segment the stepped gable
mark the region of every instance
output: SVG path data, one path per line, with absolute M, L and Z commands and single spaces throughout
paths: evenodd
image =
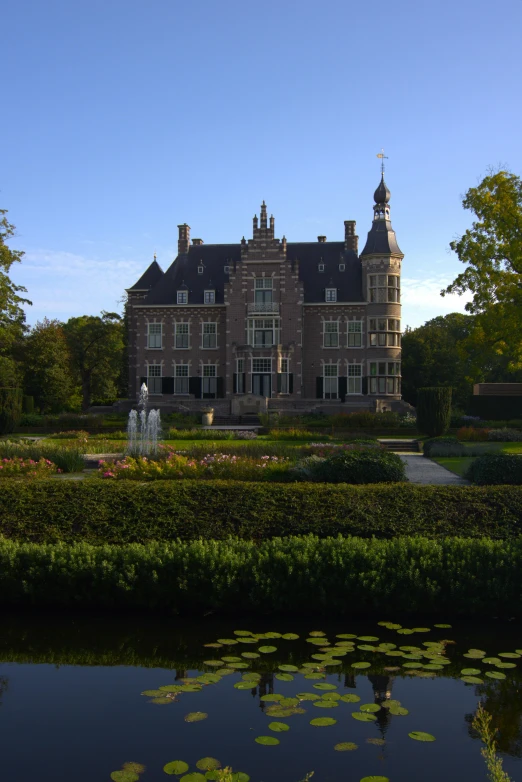
M 354 251 L 345 251 L 343 242 L 331 242 L 287 243 L 287 260 L 299 260 L 299 278 L 303 282 L 305 303 L 319 302 L 324 303 L 324 291 L 327 287 L 337 288 L 337 302 L 355 302 L 364 301 L 362 286 L 362 268 L 357 255 Z M 338 270 L 340 263 L 345 265 L 345 271 Z M 324 272 L 319 272 L 319 264 L 324 264 Z
M 136 292 L 148 290 L 152 289 L 163 277 L 164 273 L 154 257 L 154 260 L 135 284 L 127 290 Z

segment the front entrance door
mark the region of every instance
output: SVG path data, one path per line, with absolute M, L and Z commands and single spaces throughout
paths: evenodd
M 252 394 L 267 397 L 271 397 L 271 374 L 252 374 Z

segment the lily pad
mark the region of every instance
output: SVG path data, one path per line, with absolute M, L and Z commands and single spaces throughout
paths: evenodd
M 337 689 L 336 685 L 326 682 L 325 682 L 313 685 L 314 689 L 327 690 L 335 690 Z
M 422 633 L 430 632 L 431 630 L 431 628 L 423 627 L 415 627 L 411 629 L 413 632 Z
M 224 645 L 218 642 L 214 642 L 216 643 L 210 643 L 204 644 L 204 647 L 207 648 L 220 648 Z
M 198 769 L 207 771 L 211 770 L 215 770 L 221 768 L 221 764 L 219 760 L 211 757 L 204 757 L 196 762 L 196 766 Z
M 483 650 L 472 648 L 467 650 L 469 651 L 463 656 L 469 657 L 482 658 L 486 655 L 486 652 Z
M 233 685 L 235 689 L 242 690 L 252 690 L 257 684 L 257 680 L 255 681 L 241 681 L 237 682 Z
M 166 697 L 157 697 L 150 700 L 150 704 L 151 703 L 158 705 L 165 705 L 170 704 L 174 702 L 173 699 L 165 696 Z
M 386 744 L 386 740 L 381 738 L 371 737 L 366 739 L 366 743 L 376 746 L 385 746 Z
M 260 673 L 253 672 L 250 672 L 242 674 L 242 680 L 245 681 L 258 681 L 262 678 Z
M 139 782 L 139 775 L 133 772 L 124 770 L 119 770 L 111 773 L 111 779 L 114 782 Z
M 276 673 L 274 678 L 280 681 L 292 681 L 294 680 L 294 676 L 288 673 Z
M 402 628 L 397 630 L 398 634 L 405 635 L 410 635 L 414 633 L 414 629 Z
M 242 657 L 248 659 L 256 659 L 260 657 L 260 655 L 256 652 L 245 652 L 240 654 Z
M 360 706 L 360 711 L 363 712 L 375 713 L 379 711 L 381 707 L 377 704 L 373 703 L 368 703 L 370 704 L 364 704 Z
M 161 697 L 164 695 L 164 691 L 159 689 L 155 690 L 146 690 L 141 693 L 141 695 L 154 698 L 155 697 Z M 178 691 L 178 688 L 175 690 Z
M 444 629 L 451 629 L 452 625 L 451 624 L 441 623 L 437 623 L 433 625 L 435 628 Z
M 334 746 L 334 750 L 339 751 L 352 751 L 358 749 L 358 745 L 352 742 L 340 742 Z
M 304 678 L 308 680 L 320 680 L 324 679 L 324 674 L 318 673 L 306 673 L 308 674 L 304 674 Z
M 284 664 L 278 666 L 279 670 L 285 672 L 296 672 L 298 671 L 298 667 L 294 665 L 288 665 Z
M 360 702 L 361 698 L 357 695 L 352 693 L 347 693 L 349 694 L 342 695 L 340 699 L 341 701 L 349 703 L 355 703 Z
M 206 779 L 205 775 L 198 772 L 192 772 L 181 777 L 180 782 L 204 782 Z
M 509 669 L 516 668 L 516 664 L 514 663 L 505 662 L 501 662 L 496 664 L 496 667 L 499 668 Z
M 371 714 L 362 712 L 352 712 L 351 716 L 355 719 L 362 722 L 374 722 L 376 718 Z
M 404 707 L 400 705 L 393 704 L 389 706 L 389 713 L 395 716 L 405 716 L 409 714 L 409 710 Z
M 299 639 L 299 635 L 294 633 L 287 633 L 280 636 L 285 640 L 295 640 Z
M 313 645 L 322 646 L 324 645 L 324 639 L 320 638 L 310 637 L 306 639 L 307 642 L 313 644 Z
M 204 664 L 208 666 L 215 667 L 221 667 L 222 665 L 222 660 L 206 660 L 208 661 L 204 661 Z
M 197 677 L 197 681 L 204 683 L 216 683 L 221 680 L 221 676 L 216 673 L 212 674 L 213 673 L 206 673 L 199 677 Z
M 522 656 L 520 654 L 511 652 L 506 652 L 502 653 L 498 653 L 498 657 L 509 659 L 518 659 Z
M 185 773 L 189 768 L 189 766 L 185 761 L 176 760 L 166 764 L 163 768 L 164 772 L 169 775 L 180 775 Z
M 139 775 L 140 774 L 144 773 L 146 769 L 145 765 L 139 763 L 133 762 L 125 762 L 122 766 L 123 770 L 135 773 Z
M 335 636 L 337 637 L 336 638 L 344 639 L 345 640 L 352 639 L 356 639 L 358 635 L 354 634 L 339 634 Z
M 272 653 L 276 651 L 277 651 L 277 647 L 273 646 L 267 646 L 269 645 L 265 646 L 262 646 L 258 648 L 258 652 L 265 654 Z
M 295 696 L 300 700 L 302 700 L 313 701 L 318 700 L 320 696 L 319 696 L 314 693 L 302 692 L 304 693 L 299 693 Z
M 341 699 L 341 695 L 337 692 L 326 692 L 325 694 L 321 696 L 321 699 L 325 700 L 329 700 L 336 701 Z
M 263 637 L 267 639 L 274 638 L 281 638 L 281 634 L 279 632 L 269 631 L 271 632 L 266 632 Z
M 505 679 L 507 675 L 499 671 L 486 671 L 485 676 L 493 679 L 500 680 Z
M 379 638 L 374 636 L 357 636 L 358 640 L 365 642 L 374 642 L 379 641 Z
M 361 779 L 360 782 L 389 782 L 389 778 L 380 775 L 374 776 L 376 775 L 370 775 L 372 776 L 367 776 Z
M 399 700 L 395 699 L 390 699 L 383 701 L 382 704 L 381 704 L 383 708 L 389 708 L 392 706 L 401 706 L 401 702 Z
M 250 644 L 254 644 L 258 643 L 258 639 L 254 637 L 241 637 L 237 639 L 239 643 Z
M 216 669 L 216 675 L 218 675 L 222 677 L 225 676 L 230 675 L 236 672 L 234 669 L 230 668 L 219 668 L 221 669 Z
M 304 709 L 297 707 L 293 707 L 285 708 L 278 706 L 273 706 L 266 709 L 266 715 L 271 717 L 284 718 L 292 716 L 298 714 L 307 713 Z
M 250 776 L 244 772 L 234 772 L 232 775 L 232 782 L 250 782 Z
M 444 666 L 444 665 L 439 664 L 432 663 L 425 665 L 422 667 L 426 670 L 436 671 L 437 670 L 443 670 Z
M 364 643 L 366 644 L 361 644 L 357 646 L 357 650 L 358 649 L 362 651 L 367 651 L 374 652 L 378 651 L 378 648 L 372 645 L 368 644 Z
M 325 632 L 321 631 L 311 631 L 309 634 L 310 637 L 323 637 L 327 634 Z
M 495 665 L 500 662 L 501 662 L 501 659 L 497 657 L 483 657 L 482 662 L 489 664 Z
M 290 726 L 285 723 L 279 722 L 274 721 L 274 722 L 269 723 L 268 728 L 273 731 L 276 732 L 285 732 L 289 730 Z
M 233 656 L 225 656 L 220 659 L 224 662 L 230 663 L 233 662 L 241 662 L 241 657 Z
M 461 675 L 466 676 L 476 676 L 481 674 L 481 670 L 480 669 L 472 668 L 465 668 L 461 670 Z
M 315 726 L 321 726 L 319 727 L 330 726 L 336 724 L 337 720 L 330 718 L 315 718 L 310 721 L 310 725 Z
M 353 668 L 360 669 L 365 669 L 371 667 L 371 664 L 368 662 L 356 662 L 351 664 L 352 669 Z
M 413 731 L 409 733 L 408 732 L 408 736 L 413 739 L 419 741 L 428 742 L 432 742 L 436 740 L 433 735 L 425 732 L 417 731 Z
M 190 723 L 197 722 L 201 721 L 208 718 L 208 713 L 202 712 L 191 712 L 186 715 L 184 719 L 185 721 Z
M 244 662 L 232 662 L 228 664 L 231 668 L 239 670 L 243 670 L 249 668 L 249 664 Z
M 271 693 L 260 696 L 260 700 L 266 702 L 277 702 L 283 699 L 284 695 L 276 693 Z
M 321 700 L 315 701 L 313 702 L 313 706 L 321 708 L 333 708 L 338 706 L 338 702 L 336 701 L 320 699 Z
M 466 676 L 461 676 L 461 680 L 466 683 L 468 684 L 472 684 L 476 685 L 484 683 L 483 679 L 470 675 L 464 675 Z
M 281 742 L 280 741 L 274 737 L 270 736 L 259 736 L 255 738 L 256 743 L 263 745 L 268 745 L 270 746 L 277 745 Z
M 298 706 L 299 702 L 299 699 L 294 697 L 284 697 L 279 701 L 281 707 L 286 708 L 291 707 Z
M 230 639 L 226 638 L 228 639 L 217 639 L 217 640 L 220 644 L 228 646 L 228 645 L 232 645 L 237 644 L 237 639 Z
M 241 637 L 251 636 L 253 635 L 251 631 L 241 630 L 236 630 L 232 632 L 234 632 L 234 635 Z

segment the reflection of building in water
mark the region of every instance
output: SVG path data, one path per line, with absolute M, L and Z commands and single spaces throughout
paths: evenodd
M 4 693 L 7 689 L 8 685 L 8 679 L 5 677 L 0 677 L 0 700 Z M 1 699 L 0 701 L 0 706 L 1 704 Z
M 252 694 L 255 698 L 257 694 L 260 699 L 262 695 L 269 694 L 273 694 L 274 690 L 274 673 L 263 673 L 257 685 L 253 682 Z M 266 705 L 264 701 L 260 700 L 260 707 L 263 712 Z M 274 705 L 272 702 L 267 705 Z
M 394 677 L 382 675 L 368 675 L 369 682 L 371 682 L 374 694 L 374 702 L 382 708 L 374 715 L 378 723 L 381 734 L 383 738 L 391 722 L 391 716 L 388 709 L 381 707 L 384 701 L 391 699 Z
M 187 677 L 188 671 L 185 669 L 176 669 L 175 672 L 175 681 L 177 681 L 183 679 Z
M 345 674 L 344 679 L 344 687 L 347 688 L 355 689 L 356 687 L 356 678 L 355 673 L 350 672 Z

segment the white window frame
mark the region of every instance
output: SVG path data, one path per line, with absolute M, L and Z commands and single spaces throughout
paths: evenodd
M 318 272 L 323 273 L 325 269 L 325 267 L 324 263 L 319 263 L 318 266 Z
M 359 349 L 363 347 L 362 340 L 362 320 L 349 320 L 347 323 L 347 347 Z
M 280 317 L 261 317 L 248 319 L 248 344 L 254 347 L 261 348 L 269 348 L 280 343 Z M 256 334 L 264 333 L 272 332 L 272 342 L 256 342 Z
M 150 395 L 162 395 L 162 364 L 147 364 L 147 388 Z
M 340 345 L 339 335 L 340 329 L 338 320 L 330 321 L 323 320 L 323 348 L 328 349 L 338 349 Z
M 177 350 L 185 350 L 190 348 L 190 322 L 175 322 L 175 331 L 174 348 Z
M 198 275 L 202 275 L 204 272 L 204 267 L 202 265 L 198 265 Z
M 369 378 L 368 393 L 372 395 L 399 395 L 401 391 L 401 366 L 400 362 L 394 361 L 370 361 L 368 368 Z
M 396 318 L 368 318 L 368 341 L 369 347 L 401 347 L 400 319 Z
M 204 291 L 204 303 L 207 304 L 215 304 L 215 290 L 213 289 L 208 289 Z
M 325 302 L 330 303 L 336 303 L 337 301 L 337 288 L 326 288 L 325 291 Z
M 189 395 L 189 378 L 190 368 L 189 364 L 175 364 L 174 371 L 174 395 Z
M 147 348 L 153 350 L 161 350 L 163 347 L 163 323 L 155 321 L 147 323 Z M 154 327 L 155 331 L 153 334 L 151 331 L 151 327 Z M 159 326 L 159 331 L 155 328 Z
M 348 364 L 347 373 L 347 395 L 358 395 L 362 394 L 362 363 L 357 364 Z
M 217 394 L 217 364 L 204 364 L 202 367 L 202 398 L 216 398 Z
M 226 265 L 222 268 L 224 268 L 224 272 L 225 274 L 229 274 L 230 272 L 230 266 L 228 265 Z
M 400 274 L 377 273 L 368 275 L 368 301 L 372 303 L 400 303 Z
M 252 357 L 252 374 L 272 374 L 272 358 L 266 357 Z M 258 363 L 258 367 L 255 366 L 255 362 L 266 362 L 263 364 Z
M 206 321 L 202 323 L 202 330 L 201 334 L 202 338 L 201 348 L 206 350 L 207 349 L 212 350 L 217 349 L 217 338 L 218 326 L 217 322 L 213 321 Z
M 340 272 L 344 272 L 345 270 L 345 265 L 346 264 L 343 263 L 339 264 L 339 270 Z
M 339 399 L 339 369 L 337 364 L 323 364 L 323 399 Z
M 177 304 L 180 305 L 187 304 L 188 302 L 188 291 L 184 290 L 178 290 L 177 293 Z

